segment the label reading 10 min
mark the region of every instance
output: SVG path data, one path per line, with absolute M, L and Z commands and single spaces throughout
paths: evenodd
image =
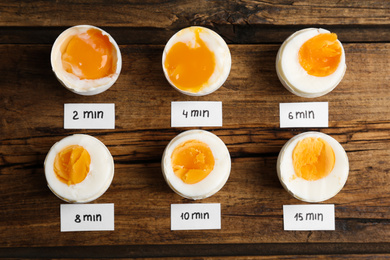
M 217 229 L 221 229 L 221 208 L 219 203 L 212 203 L 208 204 L 204 203 L 193 203 L 189 204 L 171 204 L 171 230 L 198 230 Z

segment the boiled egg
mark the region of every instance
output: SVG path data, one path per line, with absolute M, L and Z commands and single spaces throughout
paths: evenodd
M 115 41 L 108 33 L 97 27 L 86 25 L 80 25 L 69 28 L 59 35 L 52 47 L 51 54 L 51 62 L 52 68 L 57 78 L 66 88 L 75 93 L 82 95 L 93 95 L 101 93 L 111 87 L 116 81 L 120 73 L 122 65 L 122 60 L 119 48 Z
M 282 186 L 297 199 L 308 202 L 319 202 L 327 200 L 336 195 L 343 187 L 347 180 L 349 172 L 349 164 L 347 154 L 339 142 L 330 136 L 320 132 L 307 132 L 298 135 L 292 138 L 284 145 L 279 154 L 277 162 L 277 173 Z
M 65 201 L 73 203 L 83 203 L 93 201 L 102 195 L 109 187 L 113 179 L 114 173 L 114 162 L 110 152 L 104 144 L 96 138 L 89 135 L 81 134 L 76 134 L 64 138 L 52 146 L 47 155 L 44 164 L 45 174 L 48 185 L 50 189 L 56 196 Z
M 333 90 L 339 83 L 342 79 L 346 70 L 345 54 L 344 49 L 336 34 L 324 29 L 309 28 L 298 31 L 287 38 L 279 49 L 276 60 L 276 69 L 278 77 L 284 87 L 292 93 L 302 97 L 312 98 L 321 96 L 326 94 Z
M 229 49 L 223 38 L 213 31 L 207 28 L 197 26 L 193 26 L 181 30 L 171 37 L 164 48 L 162 60 L 162 65 L 165 76 L 168 81 L 174 88 L 182 93 L 193 96 L 201 96 L 209 94 L 221 87 L 226 80 L 230 72 L 231 66 L 231 57 Z
M 225 184 L 230 174 L 231 166 L 231 161 L 229 152 L 223 141 L 213 133 L 203 130 L 188 130 L 173 138 L 166 148 L 162 158 L 162 171 L 166 182 L 172 190 L 183 197 L 194 200 L 206 198 L 218 192 Z

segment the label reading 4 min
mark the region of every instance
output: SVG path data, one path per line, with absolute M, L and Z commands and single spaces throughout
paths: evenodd
M 215 126 L 219 127 L 222 126 L 222 102 L 218 101 L 184 101 L 180 102 L 171 102 L 171 127 L 210 127 Z
M 84 103 L 76 104 L 74 103 L 64 104 L 64 128 L 67 129 L 115 129 L 115 104 L 94 104 Z

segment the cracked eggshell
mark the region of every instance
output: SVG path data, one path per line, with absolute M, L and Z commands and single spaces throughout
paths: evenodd
M 52 47 L 51 54 L 51 63 L 52 69 L 57 78 L 62 85 L 69 90 L 77 94 L 89 96 L 90 95 L 95 95 L 103 92 L 110 88 L 115 83 L 119 76 L 122 66 L 122 59 L 119 47 L 110 34 L 97 27 L 89 25 L 78 25 L 67 29 L 58 36 Z M 116 68 L 114 73 L 106 77 L 98 79 L 81 79 L 71 73 L 66 72 L 63 67 L 61 57 L 67 45 L 73 36 L 87 31 L 92 28 L 101 31 L 103 35 L 107 35 L 114 48 L 113 56 L 116 61 Z
M 165 46 L 162 57 L 162 64 L 164 75 L 171 86 L 178 91 L 189 96 L 204 96 L 212 93 L 221 87 L 227 79 L 231 69 L 231 56 L 230 51 L 226 43 L 221 36 L 212 30 L 204 27 L 196 26 L 190 26 L 179 31 L 171 37 Z M 215 54 L 216 60 L 216 67 L 207 84 L 207 85 L 197 92 L 195 93 L 178 88 L 170 79 L 164 64 L 166 59 L 166 55 L 174 44 L 178 42 L 183 42 L 192 46 L 196 45 L 194 32 L 197 28 L 201 28 L 199 36 L 206 43 L 208 48 Z

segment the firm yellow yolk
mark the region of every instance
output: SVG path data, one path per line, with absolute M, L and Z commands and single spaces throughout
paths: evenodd
M 73 36 L 62 55 L 62 63 L 65 70 L 66 71 L 73 74 L 81 79 L 99 79 L 110 75 L 114 73 L 116 68 L 113 55 L 114 51 L 114 47 L 110 41 L 107 35 L 103 35 L 99 30 L 92 28 L 86 32 Z
M 176 176 L 178 176 L 184 183 L 189 184 L 194 184 L 199 182 L 208 176 L 210 172 L 214 169 L 215 160 L 211 150 L 208 145 L 200 141 L 196 140 L 189 140 L 178 145 L 174 150 L 172 154 L 171 159 L 173 170 Z
M 327 176 L 333 170 L 335 163 L 335 157 L 334 152 L 332 148 L 327 142 L 320 138 L 308 137 L 298 142 L 292 153 L 293 164 L 296 176 L 304 179 L 309 181 L 313 181 L 318 180 Z
M 90 156 L 87 150 L 81 146 L 77 145 L 72 145 L 67 147 L 66 147 L 57 154 L 54 163 L 54 171 L 56 175 L 60 180 L 68 185 L 76 184 L 82 182 L 86 177 L 89 172 L 91 160 Z
M 328 76 L 335 72 L 340 62 L 342 52 L 342 48 L 340 44 L 337 40 L 337 35 L 334 33 L 324 33 L 316 36 L 310 39 L 304 43 L 301 47 L 299 51 L 299 61 L 301 65 L 309 75 L 320 77 Z
M 175 86 L 182 90 L 195 93 L 202 89 L 208 81 L 211 76 L 214 72 L 216 64 L 215 55 L 207 46 L 205 42 L 200 38 L 199 33 L 203 30 L 197 27 L 194 31 L 195 35 L 195 44 L 193 47 L 191 42 L 188 43 L 178 42 L 173 45 L 167 53 L 164 65 L 171 81 Z

